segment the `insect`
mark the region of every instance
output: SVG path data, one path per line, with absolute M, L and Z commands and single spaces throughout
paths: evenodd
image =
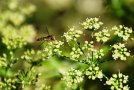
M 49 36 L 42 37 L 35 39 L 38 41 L 54 41 L 55 40 L 55 36 L 51 35 L 47 35 Z
M 49 34 L 47 26 L 46 25 L 46 29 L 48 34 L 47 36 L 40 37 L 35 40 L 38 41 L 54 41 L 55 40 L 55 36 L 53 35 L 51 35 Z M 43 45 L 44 42 L 43 42 L 37 47 L 41 47 L 39 46 Z
M 48 35 L 43 37 L 37 38 L 36 41 L 54 41 L 55 40 L 55 36 L 54 35 L 50 35 L 48 31 L 48 30 L 47 26 L 46 28 Z

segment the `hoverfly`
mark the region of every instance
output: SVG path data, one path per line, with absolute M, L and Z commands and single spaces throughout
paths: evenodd
M 55 36 L 51 35 L 46 36 L 42 37 L 36 39 L 36 41 L 54 41 L 55 40 Z
M 51 35 L 49 34 L 47 26 L 46 25 L 46 29 L 48 34 L 47 36 L 40 37 L 35 40 L 38 41 L 54 41 L 55 40 L 55 36 L 53 35 Z
M 35 40 L 38 41 L 54 41 L 55 40 L 55 36 L 53 35 L 51 35 L 49 34 L 47 26 L 46 25 L 46 30 L 48 34 L 47 36 L 40 37 Z M 40 47 L 44 42 L 43 42 L 38 46 Z

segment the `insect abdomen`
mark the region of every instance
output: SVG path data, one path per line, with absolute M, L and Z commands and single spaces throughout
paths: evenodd
M 44 39 L 44 37 L 40 37 L 42 38 L 38 38 L 37 41 L 43 41 Z

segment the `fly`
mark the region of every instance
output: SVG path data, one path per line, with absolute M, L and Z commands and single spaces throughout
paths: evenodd
M 47 36 L 40 37 L 35 40 L 38 41 L 48 41 L 46 42 L 50 41 L 54 41 L 55 40 L 55 36 L 53 35 L 51 35 L 49 34 L 47 26 L 46 25 L 46 29 L 48 34 Z M 43 42 L 38 46 L 40 47 L 44 42 Z
M 54 41 L 55 40 L 55 36 L 51 35 L 48 35 L 48 36 L 37 38 L 36 41 Z
M 48 31 L 48 30 L 47 26 L 46 28 L 48 35 L 43 37 L 37 38 L 36 41 L 54 41 L 55 40 L 55 36 L 54 35 L 50 35 Z

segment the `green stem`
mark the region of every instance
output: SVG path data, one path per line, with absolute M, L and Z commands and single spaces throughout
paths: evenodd
M 109 80 L 107 76 L 103 74 L 103 76 L 107 79 L 105 80 Z

